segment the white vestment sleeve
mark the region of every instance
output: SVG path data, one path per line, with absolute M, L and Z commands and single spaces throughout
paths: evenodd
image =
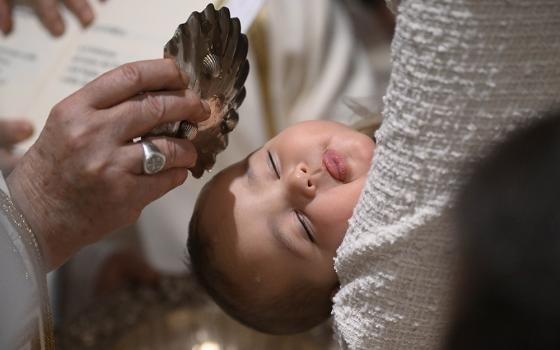
M 54 349 L 54 344 L 52 328 L 52 320 L 46 286 L 45 273 L 37 241 L 23 218 L 5 193 L 0 190 L 0 349 L 28 349 L 32 350 L 41 349 Z
M 393 67 L 390 86 L 385 98 L 384 122 L 377 134 L 378 145 L 368 179 L 334 263 L 342 286 L 334 301 L 335 329 L 343 346 L 352 349 L 437 349 L 446 328 L 454 269 L 452 210 L 453 196 L 463 183 L 471 165 L 487 153 L 489 147 L 505 137 L 511 130 L 527 123 L 560 101 L 560 2 L 556 0 L 402 0 L 398 8 L 397 26 L 392 48 Z

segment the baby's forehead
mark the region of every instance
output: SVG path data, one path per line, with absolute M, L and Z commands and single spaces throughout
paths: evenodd
M 236 199 L 234 194 L 231 189 L 233 182 L 244 174 L 247 162 L 247 158 L 233 164 L 216 174 L 202 189 L 199 195 L 195 212 L 198 212 L 199 220 L 199 233 L 205 236 L 211 243 L 214 241 L 224 241 L 225 238 L 236 234 L 235 216 L 233 215 Z
M 260 149 L 260 148 L 250 153 L 243 159 L 230 165 L 219 172 L 206 183 L 199 194 L 199 200 L 204 211 L 209 211 L 211 212 L 214 207 L 223 201 L 229 194 L 233 196 L 231 191 L 231 187 L 234 181 L 246 175 L 249 164 L 249 158 Z M 231 207 L 233 205 L 233 201 L 230 204 Z M 205 208 L 209 206 L 211 208 Z

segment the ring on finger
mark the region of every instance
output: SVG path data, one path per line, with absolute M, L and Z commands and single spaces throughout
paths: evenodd
M 166 156 L 160 151 L 158 147 L 148 140 L 143 140 L 145 141 L 141 141 L 142 146 L 144 155 L 143 160 L 143 167 L 144 173 L 150 175 L 155 174 L 161 171 L 165 167 L 166 161 Z

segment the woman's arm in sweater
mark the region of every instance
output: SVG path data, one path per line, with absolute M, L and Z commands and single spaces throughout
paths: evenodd
M 342 285 L 334 305 L 335 327 L 342 342 L 352 349 L 433 349 L 437 346 L 446 328 L 446 317 L 454 268 L 452 209 L 452 199 L 468 173 L 470 164 L 483 156 L 491 145 L 502 139 L 513 129 L 525 124 L 560 101 L 560 3 L 556 0 L 498 0 L 486 1 L 464 0 L 404 0 L 400 5 L 392 51 L 393 67 L 390 86 L 385 98 L 384 123 L 377 134 L 378 146 L 367 182 L 336 260 L 336 268 Z

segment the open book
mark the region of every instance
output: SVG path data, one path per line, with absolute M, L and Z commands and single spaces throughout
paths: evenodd
M 96 18 L 92 26 L 83 30 L 74 17 L 65 12 L 66 32 L 61 38 L 52 38 L 41 25 L 32 10 L 24 6 L 16 6 L 14 10 L 14 19 L 15 27 L 13 33 L 6 37 L 0 37 L 0 118 L 10 118 L 23 117 L 30 119 L 35 125 L 36 131 L 33 139 L 22 145 L 25 149 L 31 145 L 44 125 L 50 110 L 55 104 L 101 74 L 126 62 L 149 59 L 162 58 L 164 45 L 172 36 L 179 23 L 185 22 L 192 11 L 202 11 L 210 0 L 165 0 L 159 1 L 111 0 L 101 3 L 97 0 L 89 0 L 96 13 Z

